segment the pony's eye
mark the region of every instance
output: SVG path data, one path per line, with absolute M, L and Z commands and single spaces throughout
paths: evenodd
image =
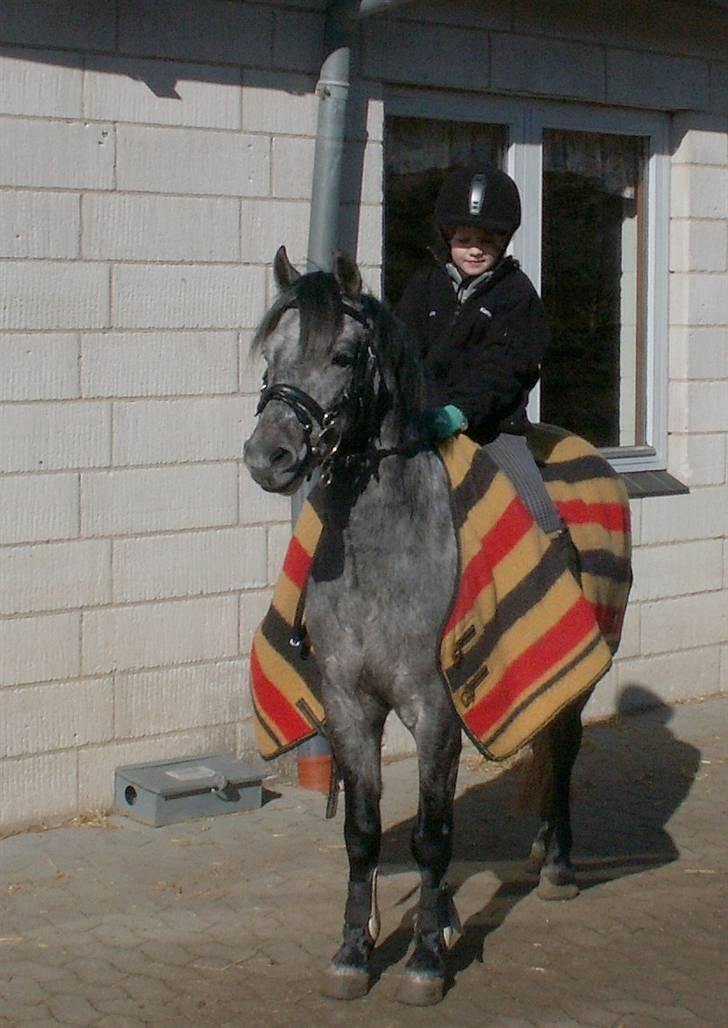
M 332 362 L 335 366 L 344 367 L 350 367 L 353 363 L 353 357 L 349 354 L 342 352 L 333 355 Z

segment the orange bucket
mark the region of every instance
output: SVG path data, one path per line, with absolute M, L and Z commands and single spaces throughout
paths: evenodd
M 321 792 L 328 795 L 330 786 L 333 759 L 331 754 L 308 756 L 297 756 L 298 778 L 298 783 L 300 787 Z

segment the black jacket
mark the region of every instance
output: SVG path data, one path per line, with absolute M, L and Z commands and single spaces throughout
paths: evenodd
M 420 346 L 428 378 L 429 401 L 434 407 L 450 403 L 460 408 L 468 419 L 467 434 L 481 444 L 494 438 L 500 431 L 519 432 L 525 430 L 528 394 L 539 378 L 540 368 L 549 340 L 549 333 L 542 302 L 529 279 L 512 257 L 501 259 L 492 274 L 460 305 L 452 281 L 442 264 L 417 274 L 410 280 L 395 311 Z

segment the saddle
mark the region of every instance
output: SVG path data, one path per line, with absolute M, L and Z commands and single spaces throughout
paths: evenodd
M 551 496 L 568 530 L 568 537 L 546 535 L 534 521 L 509 479 L 483 450 L 463 434 L 440 443 L 438 452 L 449 477 L 452 516 L 460 557 L 460 574 L 438 647 L 443 684 L 467 735 L 486 758 L 502 761 L 518 750 L 570 703 L 588 692 L 608 670 L 619 643 L 632 578 L 629 504 L 624 484 L 607 462 L 588 442 L 555 426 L 531 425 L 527 439 Z M 325 714 L 320 699 L 320 670 L 301 630 L 305 617 L 305 586 L 323 536 L 322 495 L 318 487 L 312 491 L 299 516 L 269 610 L 252 640 L 250 677 L 258 747 L 264 759 L 272 759 L 319 732 L 326 733 Z M 565 556 L 571 542 L 576 555 L 576 570 Z

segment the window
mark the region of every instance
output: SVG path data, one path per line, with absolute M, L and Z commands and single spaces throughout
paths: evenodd
M 668 123 L 661 115 L 557 104 L 468 96 L 453 100 L 433 94 L 392 93 L 387 100 L 385 128 L 385 295 L 395 303 L 408 276 L 427 259 L 426 246 L 432 239 L 432 208 L 445 169 L 484 158 L 505 168 L 519 184 L 524 212 L 523 224 L 511 247 L 543 297 L 554 338 L 539 387 L 532 394 L 531 417 L 566 426 L 599 446 L 620 471 L 664 469 L 666 461 L 667 315 Z

